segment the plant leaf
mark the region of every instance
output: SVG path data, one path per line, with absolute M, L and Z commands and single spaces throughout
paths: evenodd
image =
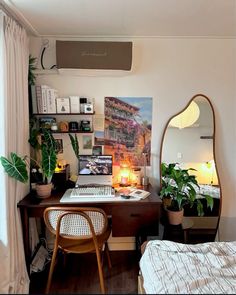
M 78 160 L 79 156 L 79 144 L 78 139 L 76 133 L 74 137 L 70 134 L 69 135 L 72 147 L 77 158 Z
M 17 154 L 12 152 L 10 155 L 9 159 L 8 159 L 5 157 L 0 157 L 1 163 L 4 168 L 5 172 L 10 176 L 23 183 L 26 183 L 28 180 L 28 172 L 27 170 L 25 161 L 21 157 L 17 156 Z
M 42 166 L 43 174 L 47 177 L 48 181 L 48 183 L 50 182 L 51 178 L 54 173 L 56 167 L 57 161 L 55 149 L 52 146 L 49 150 L 48 147 L 46 145 L 42 145 Z

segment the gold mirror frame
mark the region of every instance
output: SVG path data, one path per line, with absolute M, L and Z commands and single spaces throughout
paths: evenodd
M 205 99 L 209 104 L 212 112 L 213 126 L 213 135 L 212 133 L 213 139 L 212 137 L 213 142 L 212 146 L 213 150 L 213 159 L 214 157 L 216 175 L 218 179 L 219 193 L 219 199 L 220 197 L 219 204 L 219 208 L 218 221 L 216 225 L 215 233 L 215 237 L 216 236 L 218 229 L 220 220 L 222 204 L 222 192 L 219 175 L 217 165 L 215 153 L 215 114 L 213 106 L 210 100 L 206 95 L 202 94 L 195 94 L 190 100 L 186 106 L 186 107 L 176 114 L 171 117 L 167 122 L 164 129 L 161 140 L 160 155 L 159 167 L 160 177 L 160 191 L 162 187 L 162 176 L 161 167 L 163 152 L 163 146 L 166 133 L 169 126 L 170 121 L 175 117 L 182 113 L 183 112 L 188 108 L 192 101 L 198 97 L 201 97 Z

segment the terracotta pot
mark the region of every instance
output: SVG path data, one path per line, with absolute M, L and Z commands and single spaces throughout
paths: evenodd
M 36 188 L 37 196 L 40 198 L 47 198 L 51 196 L 52 184 L 50 183 L 48 184 L 36 184 Z
M 182 223 L 183 219 L 183 215 L 184 211 L 183 209 L 180 211 L 172 211 L 168 209 L 166 209 L 168 218 L 169 224 L 174 225 L 178 225 Z

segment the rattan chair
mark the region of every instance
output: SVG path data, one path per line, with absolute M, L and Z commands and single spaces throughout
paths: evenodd
M 60 249 L 65 253 L 82 253 L 95 252 L 96 254 L 101 291 L 104 295 L 105 289 L 103 274 L 101 254 L 104 245 L 105 246 L 104 250 L 107 255 L 109 267 L 111 268 L 111 264 L 107 242 L 111 232 L 111 227 L 109 226 L 106 214 L 102 209 L 89 207 L 86 208 L 82 207 L 50 207 L 44 210 L 44 220 L 47 227 L 55 236 L 54 248 L 46 289 L 46 293 L 49 293 L 53 273 L 58 249 Z

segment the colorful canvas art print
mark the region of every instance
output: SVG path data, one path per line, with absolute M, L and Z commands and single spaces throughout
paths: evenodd
M 127 161 L 133 166 L 143 166 L 143 153 L 147 153 L 146 162 L 147 160 L 147 165 L 150 165 L 151 140 L 152 118 L 152 97 L 105 97 L 105 121 L 104 144 L 104 153 L 113 155 L 113 161 L 114 165 L 120 165 L 120 162 Z

